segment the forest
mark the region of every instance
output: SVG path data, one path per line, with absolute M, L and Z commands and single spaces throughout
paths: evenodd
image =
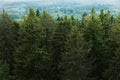
M 81 19 L 78 19 L 73 16 L 69 17 L 67 15 L 63 16 L 59 16 L 55 19 L 46 11 L 41 12 L 41 11 L 30 8 L 20 21 L 17 21 L 10 18 L 10 17 L 5 10 L 1 11 L 0 14 L 0 80 L 120 80 L 120 16 L 119 12 L 118 15 L 114 16 L 109 10 L 105 12 L 102 8 L 99 13 L 100 14 L 96 13 L 96 9 L 92 9 L 90 15 L 85 12 L 79 15 L 81 15 Z

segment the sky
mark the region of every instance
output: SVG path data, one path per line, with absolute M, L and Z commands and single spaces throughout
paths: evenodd
M 108 4 L 118 3 L 119 2 L 120 4 L 120 0 L 0 0 L 1 1 L 12 2 L 25 1 L 55 1 L 64 2 L 62 1 L 69 2 L 74 2 L 72 1 L 77 2 L 81 2 L 85 4 L 86 4 L 90 3 L 88 4 L 95 3 L 110 3 Z
M 0 0 L 0 5 L 2 1 L 3 2 L 7 2 L 5 3 L 12 2 L 16 2 L 23 1 L 27 2 L 32 1 L 41 1 L 39 2 L 43 1 L 41 2 L 45 1 L 57 3 L 58 2 L 76 2 L 84 5 L 88 5 L 101 4 L 108 4 L 116 6 L 119 6 L 120 4 L 120 0 Z

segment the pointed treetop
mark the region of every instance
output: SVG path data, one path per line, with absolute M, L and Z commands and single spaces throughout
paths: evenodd
M 40 14 L 40 12 L 38 8 L 36 11 L 36 16 L 39 16 Z
M 95 12 L 96 14 L 94 7 L 93 9 L 92 7 L 91 14 L 95 15 Z
M 31 7 L 30 7 L 28 15 L 30 17 L 35 17 L 35 12 L 33 8 Z
M 85 11 L 82 16 L 84 17 L 88 15 L 87 14 Z

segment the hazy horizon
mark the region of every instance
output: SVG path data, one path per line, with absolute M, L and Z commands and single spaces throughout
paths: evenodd
M 0 0 L 1 3 L 0 4 L 3 3 L 16 2 L 22 1 L 27 2 L 33 1 L 46 2 L 46 1 L 51 3 L 51 2 L 56 3 L 60 2 L 58 3 L 63 2 L 69 2 L 67 3 L 72 2 L 80 3 L 84 5 L 90 5 L 93 4 L 91 5 L 98 4 L 108 4 L 112 5 L 119 6 L 120 2 L 120 0 L 91 0 L 93 1 L 89 0 L 73 0 L 75 1 L 71 0 L 51 0 L 53 1 L 49 0 L 28 0 L 30 1 L 26 0 L 28 1 L 24 0 Z
M 91 0 L 93 1 L 89 0 L 0 0 L 0 10 L 6 9 L 5 10 L 11 15 L 15 15 L 12 17 L 16 17 L 18 18 L 30 8 L 28 7 L 33 7 L 35 9 L 39 9 L 40 11 L 47 10 L 50 14 L 55 15 L 59 15 L 57 14 L 62 15 L 66 14 L 69 15 L 74 15 L 78 17 L 79 16 L 84 12 L 88 12 L 89 13 L 91 9 L 91 8 L 95 8 L 98 13 L 101 10 L 99 9 L 104 9 L 105 11 L 110 10 L 115 16 L 119 11 L 120 13 L 120 0 Z

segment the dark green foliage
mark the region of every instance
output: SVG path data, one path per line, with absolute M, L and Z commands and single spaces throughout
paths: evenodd
M 66 50 L 66 42 L 68 37 L 69 31 L 70 33 L 71 26 L 69 22 L 68 20 L 67 22 L 67 17 L 66 19 L 65 17 L 66 21 L 61 21 L 55 24 L 57 25 L 57 26 L 53 35 L 52 46 L 51 62 L 51 69 L 52 71 L 50 76 L 51 76 L 50 80 L 62 80 L 63 72 L 62 73 L 63 69 L 62 67 L 61 69 L 62 58 L 62 54 L 64 54 Z
M 82 14 L 81 20 L 75 18 L 74 15 L 70 17 L 66 15 L 64 16 L 59 16 L 59 14 L 55 21 L 55 19 L 49 14 L 45 11 L 41 12 L 37 9 L 36 11 L 32 8 L 30 8 L 28 12 L 29 13 L 25 15 L 21 21 L 14 21 L 10 19 L 7 13 L 3 10 L 3 11 L 0 15 L 0 80 L 119 80 L 120 78 L 120 22 L 120 14 L 116 17 L 113 16 L 110 12 L 111 11 L 105 11 L 102 9 L 98 15 L 94 9 L 91 10 L 91 14 L 88 15 L 86 12 Z
M 12 21 L 4 10 L 3 11 L 2 15 L 1 13 L 0 16 L 0 61 L 1 67 L 0 65 L 1 71 L 1 75 L 0 75 L 2 80 L 7 80 L 5 79 L 10 80 L 15 80 L 15 72 L 14 74 L 15 70 L 14 72 L 15 68 L 15 62 L 14 58 L 15 46 L 15 28 Z
M 103 33 L 102 29 L 103 29 L 101 26 L 101 24 L 98 18 L 95 14 L 94 8 L 93 10 L 92 8 L 91 15 L 89 21 L 89 22 L 86 29 L 85 28 L 84 35 L 86 40 L 91 43 L 92 46 L 91 47 L 88 57 L 90 60 L 92 65 L 91 70 L 91 71 L 88 76 L 92 79 L 90 80 L 98 80 L 102 79 L 102 72 L 104 71 L 103 68 L 104 70 L 104 65 L 103 61 L 104 63 L 103 58 L 104 58 L 103 54 L 104 56 L 103 51 L 104 42 L 102 38 L 103 37 Z
M 36 16 L 40 16 L 40 12 L 38 8 L 36 11 Z
M 29 11 L 27 18 L 26 16 L 23 23 L 20 27 L 19 32 L 19 45 L 17 49 L 16 50 L 16 58 L 17 66 L 16 64 L 17 68 L 16 72 L 17 76 L 17 79 L 24 80 L 28 79 L 31 80 L 35 79 L 36 80 L 44 79 L 45 77 L 44 75 L 48 72 L 46 71 L 48 66 L 49 57 L 48 53 L 44 47 L 45 46 L 44 43 L 45 37 L 46 37 L 43 30 L 44 30 L 42 26 L 41 19 L 37 18 L 34 11 L 31 7 Z
M 89 63 L 86 64 L 87 60 L 88 60 L 87 57 L 89 51 L 89 47 L 87 41 L 86 43 L 82 37 L 82 35 L 76 26 L 72 26 L 72 28 L 70 32 L 69 37 L 66 43 L 67 47 L 66 48 L 66 52 L 62 55 L 63 59 L 62 58 L 63 63 L 62 61 L 62 66 L 64 69 L 65 70 L 64 73 L 65 77 L 64 75 L 63 80 L 87 80 L 88 71 L 87 73 L 88 70 L 89 72 Z

